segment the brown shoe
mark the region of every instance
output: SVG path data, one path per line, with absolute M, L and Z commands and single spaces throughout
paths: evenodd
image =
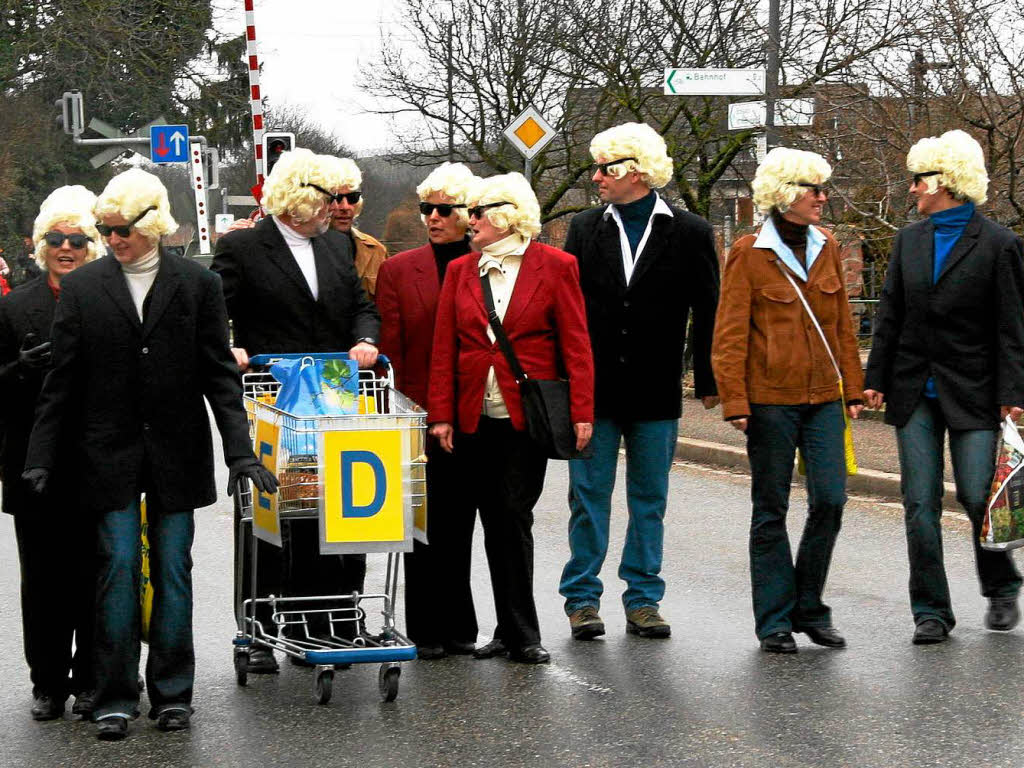
M 656 606 L 646 605 L 626 612 L 627 623 L 626 632 L 647 638 L 668 638 L 672 632 L 670 626 L 661 616 Z
M 605 634 L 605 625 L 594 606 L 586 605 L 568 615 L 573 639 L 580 640 L 589 640 Z

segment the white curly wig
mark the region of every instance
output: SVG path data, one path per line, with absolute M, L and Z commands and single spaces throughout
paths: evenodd
M 336 165 L 332 166 L 331 161 L 339 159 L 324 155 L 318 155 L 307 149 L 298 148 L 281 154 L 270 174 L 264 181 L 262 205 L 266 212 L 273 215 L 286 214 L 294 218 L 297 223 L 303 223 L 312 219 L 327 201 L 323 193 L 312 187 L 303 184 L 314 184 L 328 191 L 340 186 L 343 179 Z
M 982 146 L 972 137 L 962 130 L 951 130 L 938 137 L 929 137 L 919 140 L 910 150 L 907 157 L 907 169 L 914 174 L 937 170 L 942 173 L 923 179 L 929 194 L 935 194 L 940 186 L 945 187 L 957 200 L 970 201 L 979 205 L 986 202 L 989 179 L 987 174 Z
M 100 236 L 96 228 L 96 220 L 93 210 L 97 196 L 82 185 L 58 187 L 43 202 L 34 223 L 32 238 L 35 244 L 35 260 L 41 269 L 47 270 L 46 257 L 50 248 L 45 241 L 45 235 L 57 225 L 64 225 L 79 229 L 92 240 L 86 246 L 87 254 L 84 261 L 91 261 L 102 255 Z
M 832 169 L 828 162 L 820 155 L 812 152 L 781 147 L 776 147 L 768 152 L 757 168 L 751 185 L 754 201 L 761 212 L 768 213 L 773 207 L 782 213 L 808 190 L 798 183 L 823 184 L 831 177 Z
M 483 213 L 495 228 L 502 231 L 510 228 L 524 238 L 532 238 L 540 233 L 541 227 L 539 203 L 529 183 L 522 174 L 514 172 L 507 174 L 478 179 L 468 194 L 467 203 L 470 207 L 504 201 L 510 204 L 489 209 Z
M 434 169 L 415 190 L 420 201 L 425 202 L 432 194 L 439 193 L 445 195 L 458 204 L 467 204 L 467 200 L 475 184 L 480 180 L 464 164 L 446 162 Z M 458 219 L 464 226 L 468 226 L 469 216 L 466 208 L 454 209 Z M 425 216 L 420 218 L 425 222 Z
M 335 192 L 345 189 L 349 192 L 361 190 L 362 180 L 362 174 L 356 163 L 352 159 L 323 155 L 324 166 L 323 171 L 325 175 L 330 181 L 330 185 L 323 188 Z M 360 199 L 354 207 L 355 216 L 359 216 L 363 209 L 364 200 Z
M 592 140 L 590 146 L 590 153 L 596 163 L 605 163 L 618 159 L 634 156 L 638 160 L 621 163 L 609 168 L 609 175 L 619 179 L 630 171 L 640 172 L 642 181 L 652 189 L 662 188 L 671 180 L 673 171 L 672 159 L 668 155 L 664 138 L 646 123 L 626 123 L 608 129 L 596 135 Z
M 94 207 L 94 213 L 98 221 L 107 216 L 119 216 L 128 221 L 132 220 L 148 207 L 153 206 L 157 209 L 149 212 L 135 224 L 135 229 L 144 235 L 155 246 L 161 236 L 175 232 L 178 226 L 171 214 L 167 190 L 158 177 L 139 168 L 132 168 L 113 177 L 99 196 Z

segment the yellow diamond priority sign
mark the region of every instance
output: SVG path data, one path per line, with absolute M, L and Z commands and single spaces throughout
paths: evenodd
M 504 135 L 525 158 L 531 159 L 542 151 L 555 136 L 556 131 L 534 107 L 528 107 L 505 128 Z

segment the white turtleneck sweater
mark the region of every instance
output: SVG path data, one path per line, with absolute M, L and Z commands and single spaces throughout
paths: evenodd
M 143 304 L 155 280 L 160 262 L 159 248 L 155 248 L 150 252 L 131 263 L 121 264 L 127 285 L 138 314 L 140 322 L 143 321 Z
M 318 280 L 315 263 L 315 258 L 311 239 L 300 234 L 284 223 L 275 214 L 272 218 L 305 278 L 315 301 L 318 297 Z
M 478 263 L 480 276 L 487 275 L 491 288 L 497 316 L 503 320 L 514 289 L 524 253 L 531 240 L 514 233 L 483 248 Z M 493 366 L 488 373 L 482 413 L 491 418 L 510 418 Z M 486 332 L 492 342 L 497 340 L 489 324 Z

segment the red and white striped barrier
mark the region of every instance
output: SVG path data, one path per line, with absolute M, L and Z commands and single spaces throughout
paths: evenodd
M 254 0 L 244 0 L 246 31 L 246 50 L 248 61 L 248 67 L 253 134 L 253 147 L 255 162 L 257 187 L 261 189 L 264 178 L 263 138 L 264 130 L 263 110 L 259 79 L 260 73 L 259 59 L 257 47 L 254 16 Z M 258 201 L 260 195 L 256 195 Z

